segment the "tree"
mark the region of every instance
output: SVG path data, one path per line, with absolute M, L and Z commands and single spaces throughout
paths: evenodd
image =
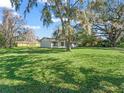
M 83 24 L 80 23 L 78 24 L 76 26 L 74 26 L 75 29 L 77 31 L 75 32 L 75 39 L 76 39 L 78 46 L 82 47 L 82 46 L 97 46 L 98 42 L 100 41 L 100 38 L 97 36 L 97 33 L 95 31 L 92 31 L 92 28 L 90 27 L 90 30 L 89 31 L 91 31 L 90 34 L 85 27 L 82 27 L 83 26 Z M 85 25 L 85 24 L 84 25 Z
M 36 41 L 36 38 L 33 32 L 34 32 L 34 30 L 30 28 L 27 27 L 22 30 L 24 31 L 18 31 L 18 35 L 16 36 L 16 40 L 19 41 L 24 41 L 31 42 Z
M 5 40 L 2 32 L 0 31 L 0 47 L 4 47 L 5 45 Z M 2 29 L 0 26 L 0 30 Z
M 96 0 L 97 2 L 94 1 L 91 3 L 91 5 L 92 3 L 91 8 L 94 12 L 97 15 L 93 17 L 95 18 L 94 25 L 94 29 L 99 32 L 101 32 L 100 35 L 101 33 L 102 37 L 106 37 L 106 39 L 111 43 L 109 44 L 113 47 L 115 47 L 117 44 L 121 39 L 124 35 L 124 17 L 123 19 L 124 15 L 124 3 L 123 5 L 124 1 L 123 3 L 122 0 L 120 4 L 120 0 L 101 0 L 103 1 Z
M 72 4 L 70 0 L 63 1 L 61 0 L 53 0 L 49 1 L 50 5 L 48 5 L 47 2 L 43 9 L 42 14 L 42 18 L 43 22 L 47 25 L 50 25 L 48 24 L 52 22 L 51 18 L 52 19 L 51 15 L 54 15 L 54 17 L 59 18 L 61 21 L 62 30 L 61 35 L 62 35 L 66 38 L 64 38 L 66 43 L 66 50 L 69 51 L 71 50 L 71 45 L 73 36 L 74 30 L 71 25 L 71 21 L 75 19 L 77 8 L 78 7 L 74 7 L 78 1 L 82 2 L 80 1 L 82 0 L 74 0 L 74 4 Z
M 89 9 L 85 10 L 81 11 L 82 10 L 77 11 L 77 20 L 79 23 L 75 26 L 80 26 L 83 30 L 84 31 L 85 31 L 87 35 L 91 35 L 92 33 L 92 25 L 91 16 L 90 18 L 91 14 L 91 11 L 90 13 Z
M 2 30 L 1 31 L 3 36 L 5 40 L 5 46 L 6 48 L 10 48 L 14 46 L 15 42 L 15 37 L 17 34 L 17 32 L 21 30 L 23 25 L 24 25 L 24 23 L 22 19 L 20 19 L 22 18 L 18 16 L 14 16 L 12 12 L 10 10 L 6 9 L 4 9 L 3 12 L 3 19 L 2 26 L 1 24 Z
M 71 48 L 72 46 L 72 44 L 75 40 L 75 32 L 73 28 L 68 26 L 66 26 L 67 28 L 65 29 L 69 30 L 64 33 L 66 34 L 63 34 L 62 28 L 57 29 L 59 30 L 54 31 L 53 36 L 55 38 L 58 40 L 64 40 L 68 40 L 69 43 L 66 42 L 68 41 L 64 42 L 66 43 L 66 48 L 67 46 Z M 70 48 L 69 50 L 71 50 Z M 65 39 L 65 38 L 66 38 L 67 39 Z

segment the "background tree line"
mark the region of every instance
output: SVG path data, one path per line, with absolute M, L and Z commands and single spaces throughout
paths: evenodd
M 3 20 L 1 25 L 0 23 L 0 32 L 1 38 L 0 45 L 1 47 L 10 48 L 14 46 L 15 42 L 15 36 L 18 34 L 16 33 L 22 29 L 23 28 L 21 28 L 23 24 L 23 20 L 20 18 L 22 17 L 16 16 L 10 11 L 11 10 L 5 9 L 3 11 L 3 19 L 2 17 Z
M 0 47 L 7 48 L 11 48 L 16 46 L 17 41 L 32 41 L 32 39 L 34 40 L 36 39 L 34 33 L 33 34 L 33 29 L 26 27 L 26 24 L 21 16 L 17 15 L 14 15 L 12 11 L 8 9 L 4 9 L 3 12 L 2 16 L 3 15 L 2 19 L 3 19 L 2 23 L 0 25 Z

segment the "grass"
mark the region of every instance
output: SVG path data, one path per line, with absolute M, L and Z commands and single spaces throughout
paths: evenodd
M 73 49 L 72 52 L 66 52 L 62 49 L 53 49 L 31 48 L 14 48 L 12 49 L 0 49 L 0 93 L 124 93 L 124 49 L 98 48 L 91 48 Z

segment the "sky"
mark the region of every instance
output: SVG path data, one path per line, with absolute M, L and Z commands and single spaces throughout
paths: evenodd
M 34 29 L 34 33 L 36 36 L 37 37 L 41 39 L 41 38 L 46 37 L 51 37 L 53 32 L 59 27 L 60 23 L 59 19 L 54 19 L 54 18 L 52 19 L 54 23 L 52 24 L 48 27 L 43 26 L 42 22 L 40 20 L 41 13 L 40 12 L 44 3 L 47 1 L 45 0 L 42 1 L 42 2 L 39 0 L 38 7 L 34 7 L 31 11 L 31 12 L 26 15 L 26 18 L 24 18 L 25 22 L 26 22 L 27 26 L 33 29 Z M 16 11 L 15 10 L 11 5 L 10 0 L 0 0 L 0 24 L 2 21 L 2 12 L 3 8 L 7 8 L 14 11 L 12 12 L 16 15 L 24 16 L 24 10 L 26 6 L 27 2 L 25 2 L 29 0 L 23 0 L 23 2 L 20 8 L 20 10 Z

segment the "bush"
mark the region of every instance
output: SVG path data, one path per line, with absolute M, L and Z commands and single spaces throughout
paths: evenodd
M 97 46 L 97 45 L 99 41 L 96 37 L 92 35 L 82 34 L 80 35 L 79 35 L 77 39 L 78 43 L 79 48 L 80 47 L 84 46 L 89 47 Z
M 111 47 L 111 43 L 107 40 L 103 40 L 99 42 L 98 42 L 97 46 L 102 47 Z

